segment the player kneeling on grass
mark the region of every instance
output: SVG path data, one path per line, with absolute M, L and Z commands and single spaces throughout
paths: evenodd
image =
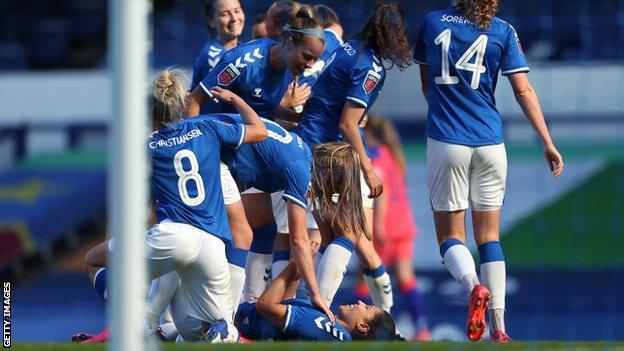
M 242 335 L 250 339 L 263 340 L 307 340 L 330 341 L 373 340 L 396 340 L 395 331 L 395 322 L 389 313 L 376 306 L 367 305 L 360 301 L 355 304 L 339 306 L 336 320 L 332 323 L 323 312 L 313 307 L 309 301 L 301 299 L 287 299 L 294 295 L 299 283 L 299 274 L 296 263 L 291 259 L 288 265 L 282 272 L 267 288 L 256 303 L 244 303 L 240 306 L 234 322 Z M 311 242 L 312 255 L 316 254 L 318 243 Z

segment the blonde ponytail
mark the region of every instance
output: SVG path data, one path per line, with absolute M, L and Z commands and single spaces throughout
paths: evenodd
M 186 110 L 188 102 L 188 93 L 187 89 L 189 81 L 184 71 L 179 69 L 165 69 L 158 74 L 154 79 L 150 93 L 150 100 L 152 122 L 156 125 L 165 125 L 180 120 L 184 111 Z

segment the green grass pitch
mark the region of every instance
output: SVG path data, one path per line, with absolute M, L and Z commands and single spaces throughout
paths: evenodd
M 624 342 L 515 342 L 507 344 L 493 344 L 485 342 L 474 343 L 462 342 L 411 342 L 407 343 L 393 342 L 361 342 L 339 343 L 303 342 L 259 342 L 248 344 L 175 344 L 171 343 L 161 344 L 161 350 L 172 351 L 182 350 L 239 351 L 351 351 L 439 351 L 444 350 L 453 351 L 476 350 L 525 350 L 529 351 L 538 350 L 572 350 L 576 351 L 593 350 L 624 350 Z M 17 343 L 12 345 L 11 350 L 20 351 L 63 351 L 67 350 L 78 351 L 96 350 L 101 351 L 107 350 L 105 344 L 88 345 L 65 343 Z

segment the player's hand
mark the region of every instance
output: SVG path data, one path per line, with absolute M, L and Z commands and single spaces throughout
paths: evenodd
M 294 256 L 290 256 L 289 261 L 285 269 L 289 269 L 291 268 L 295 271 L 295 275 L 294 280 L 299 280 L 301 275 L 299 270 Z
M 370 187 L 370 193 L 369 198 L 375 198 L 379 196 L 383 191 L 383 185 L 377 174 L 373 170 L 365 171 L 363 173 L 366 184 Z
M 315 241 L 310 241 L 310 249 L 312 258 L 314 258 L 319 251 L 320 247 L 320 243 L 319 243 Z
M 368 120 L 368 114 L 365 114 L 358 125 L 359 128 L 361 129 L 366 127 Z
M 311 303 L 319 309 L 325 314 L 326 314 L 329 320 L 332 324 L 332 326 L 335 322 L 335 317 L 334 315 L 326 304 L 324 300 L 322 299 L 320 294 L 317 294 L 310 297 Z
M 310 97 L 312 92 L 311 88 L 307 83 L 303 83 L 305 84 L 295 86 L 295 89 L 293 101 L 293 106 L 304 105 Z
M 216 86 L 215 86 L 210 89 L 210 92 L 218 99 L 226 103 L 232 103 L 236 98 L 240 99 L 240 97 L 234 93 L 229 90 Z
M 306 83 L 301 85 L 297 85 L 294 89 L 294 94 L 293 91 L 293 86 L 291 83 L 288 87 L 284 95 L 285 99 L 286 107 L 290 108 L 294 108 L 296 106 L 303 106 L 307 101 L 310 97 L 312 91 L 310 86 Z
M 562 173 L 564 169 L 564 164 L 563 159 L 561 155 L 553 144 L 549 144 L 544 146 L 544 155 L 550 170 L 555 178 L 558 178 Z

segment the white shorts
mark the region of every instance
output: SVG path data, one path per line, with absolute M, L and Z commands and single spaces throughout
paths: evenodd
M 277 234 L 289 234 L 288 217 L 287 208 L 287 204 L 283 197 L 284 192 L 282 191 L 271 193 L 271 197 L 274 217 L 277 227 Z M 318 226 L 312 215 L 311 211 L 307 210 L 307 229 L 318 229 Z
M 504 144 L 473 147 L 441 142 L 427 137 L 427 167 L 428 187 L 431 206 L 434 211 L 455 211 L 467 209 L 471 205 L 474 210 L 481 211 L 497 210 L 502 206 L 505 194 L 507 165 L 506 153 Z
M 233 311 L 230 274 L 225 253 L 225 245 L 223 241 L 215 236 L 190 225 L 165 220 L 156 225 L 146 233 L 145 240 L 148 246 L 147 256 L 150 269 L 151 277 L 154 278 L 175 270 L 180 278 L 179 292 L 185 303 L 185 313 L 193 318 L 211 323 L 221 318 L 231 323 Z
M 363 205 L 364 209 L 373 209 L 374 207 L 374 199 L 368 197 L 370 194 L 370 189 L 366 182 L 362 172 L 360 172 L 360 176 L 361 188 Z
M 240 194 L 237 185 L 230 172 L 228 167 L 222 161 L 220 164 L 220 171 L 221 185 L 225 206 L 229 205 L 237 202 L 241 200 Z
M 264 191 L 262 191 L 256 188 L 252 187 L 250 187 L 243 191 L 242 194 L 255 194 L 264 193 Z

